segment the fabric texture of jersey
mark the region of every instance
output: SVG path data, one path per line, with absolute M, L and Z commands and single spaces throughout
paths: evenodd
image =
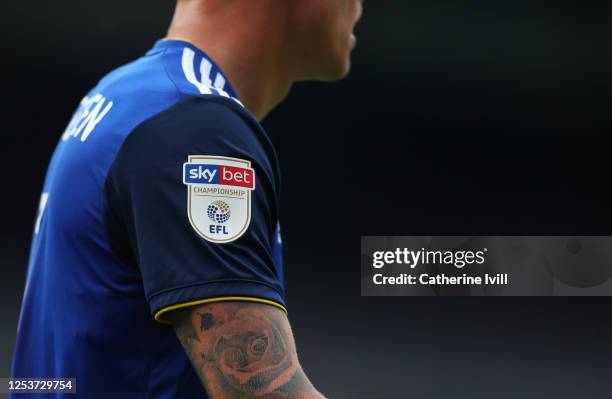
M 77 378 L 77 398 L 207 398 L 201 384 L 165 316 L 171 309 L 220 300 L 240 300 L 258 302 L 285 309 L 280 230 L 278 219 L 280 172 L 273 145 L 255 118 L 242 106 L 225 74 L 198 48 L 182 40 L 161 40 L 145 56 L 107 75 L 83 100 L 59 142 L 50 163 L 35 225 L 12 373 L 15 378 Z M 188 216 L 188 187 L 184 184 L 183 165 L 195 155 L 244 160 L 252 168 L 255 179 L 250 195 L 248 227 L 240 237 L 228 243 L 214 243 L 197 234 Z M 19 398 L 38 397 L 20 393 Z

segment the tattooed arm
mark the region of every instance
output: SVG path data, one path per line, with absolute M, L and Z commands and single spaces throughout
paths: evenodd
M 304 373 L 298 361 L 295 344 L 287 317 L 281 310 L 269 305 L 244 302 L 218 302 L 174 311 L 170 316 L 177 335 L 202 381 L 210 399 L 270 398 L 323 399 L 322 395 L 316 391 Z

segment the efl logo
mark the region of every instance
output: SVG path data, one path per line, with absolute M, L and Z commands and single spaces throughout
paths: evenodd
M 251 167 L 250 161 L 235 158 L 201 155 L 190 155 L 187 162 L 183 164 L 183 183 L 188 186 L 187 211 L 189 220 L 196 233 L 209 242 L 226 243 L 234 241 L 243 235 L 248 229 L 251 218 L 251 193 L 255 188 L 256 173 Z
M 214 223 L 209 225 L 209 232 L 212 234 L 219 234 L 228 235 L 227 226 L 223 225 L 230 219 L 231 215 L 231 210 L 228 204 L 221 200 L 217 200 L 208 205 L 207 212 L 209 219 Z
M 184 170 L 183 183 L 188 185 L 193 184 L 208 184 L 232 186 L 237 187 L 241 187 L 252 190 L 255 189 L 254 170 L 250 168 L 228 166 L 226 165 L 210 165 L 194 163 L 184 163 Z

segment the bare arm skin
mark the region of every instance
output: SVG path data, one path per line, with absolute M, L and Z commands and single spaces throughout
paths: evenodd
M 285 314 L 279 309 L 269 305 L 245 302 L 218 302 L 174 311 L 170 315 L 170 319 L 181 342 L 211 399 L 273 398 L 294 399 L 325 399 L 315 389 L 305 375 L 298 361 L 295 344 L 289 323 Z

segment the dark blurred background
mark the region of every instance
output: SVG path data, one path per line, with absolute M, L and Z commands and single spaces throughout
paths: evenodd
M 333 398 L 576 398 L 610 398 L 612 390 L 612 299 L 603 298 L 360 298 L 360 235 L 612 234 L 610 178 L 612 59 L 612 2 L 450 0 L 366 1 L 351 77 L 337 84 L 299 83 L 289 97 L 264 123 L 277 147 L 283 170 L 282 215 L 289 309 L 304 367 L 320 390 Z M 46 166 L 54 147 L 77 103 L 103 74 L 145 52 L 165 32 L 174 2 L 61 0 L 57 1 L 2 2 L 2 50 L 2 170 L 1 279 L 0 376 L 8 376 L 25 276 L 31 230 Z

